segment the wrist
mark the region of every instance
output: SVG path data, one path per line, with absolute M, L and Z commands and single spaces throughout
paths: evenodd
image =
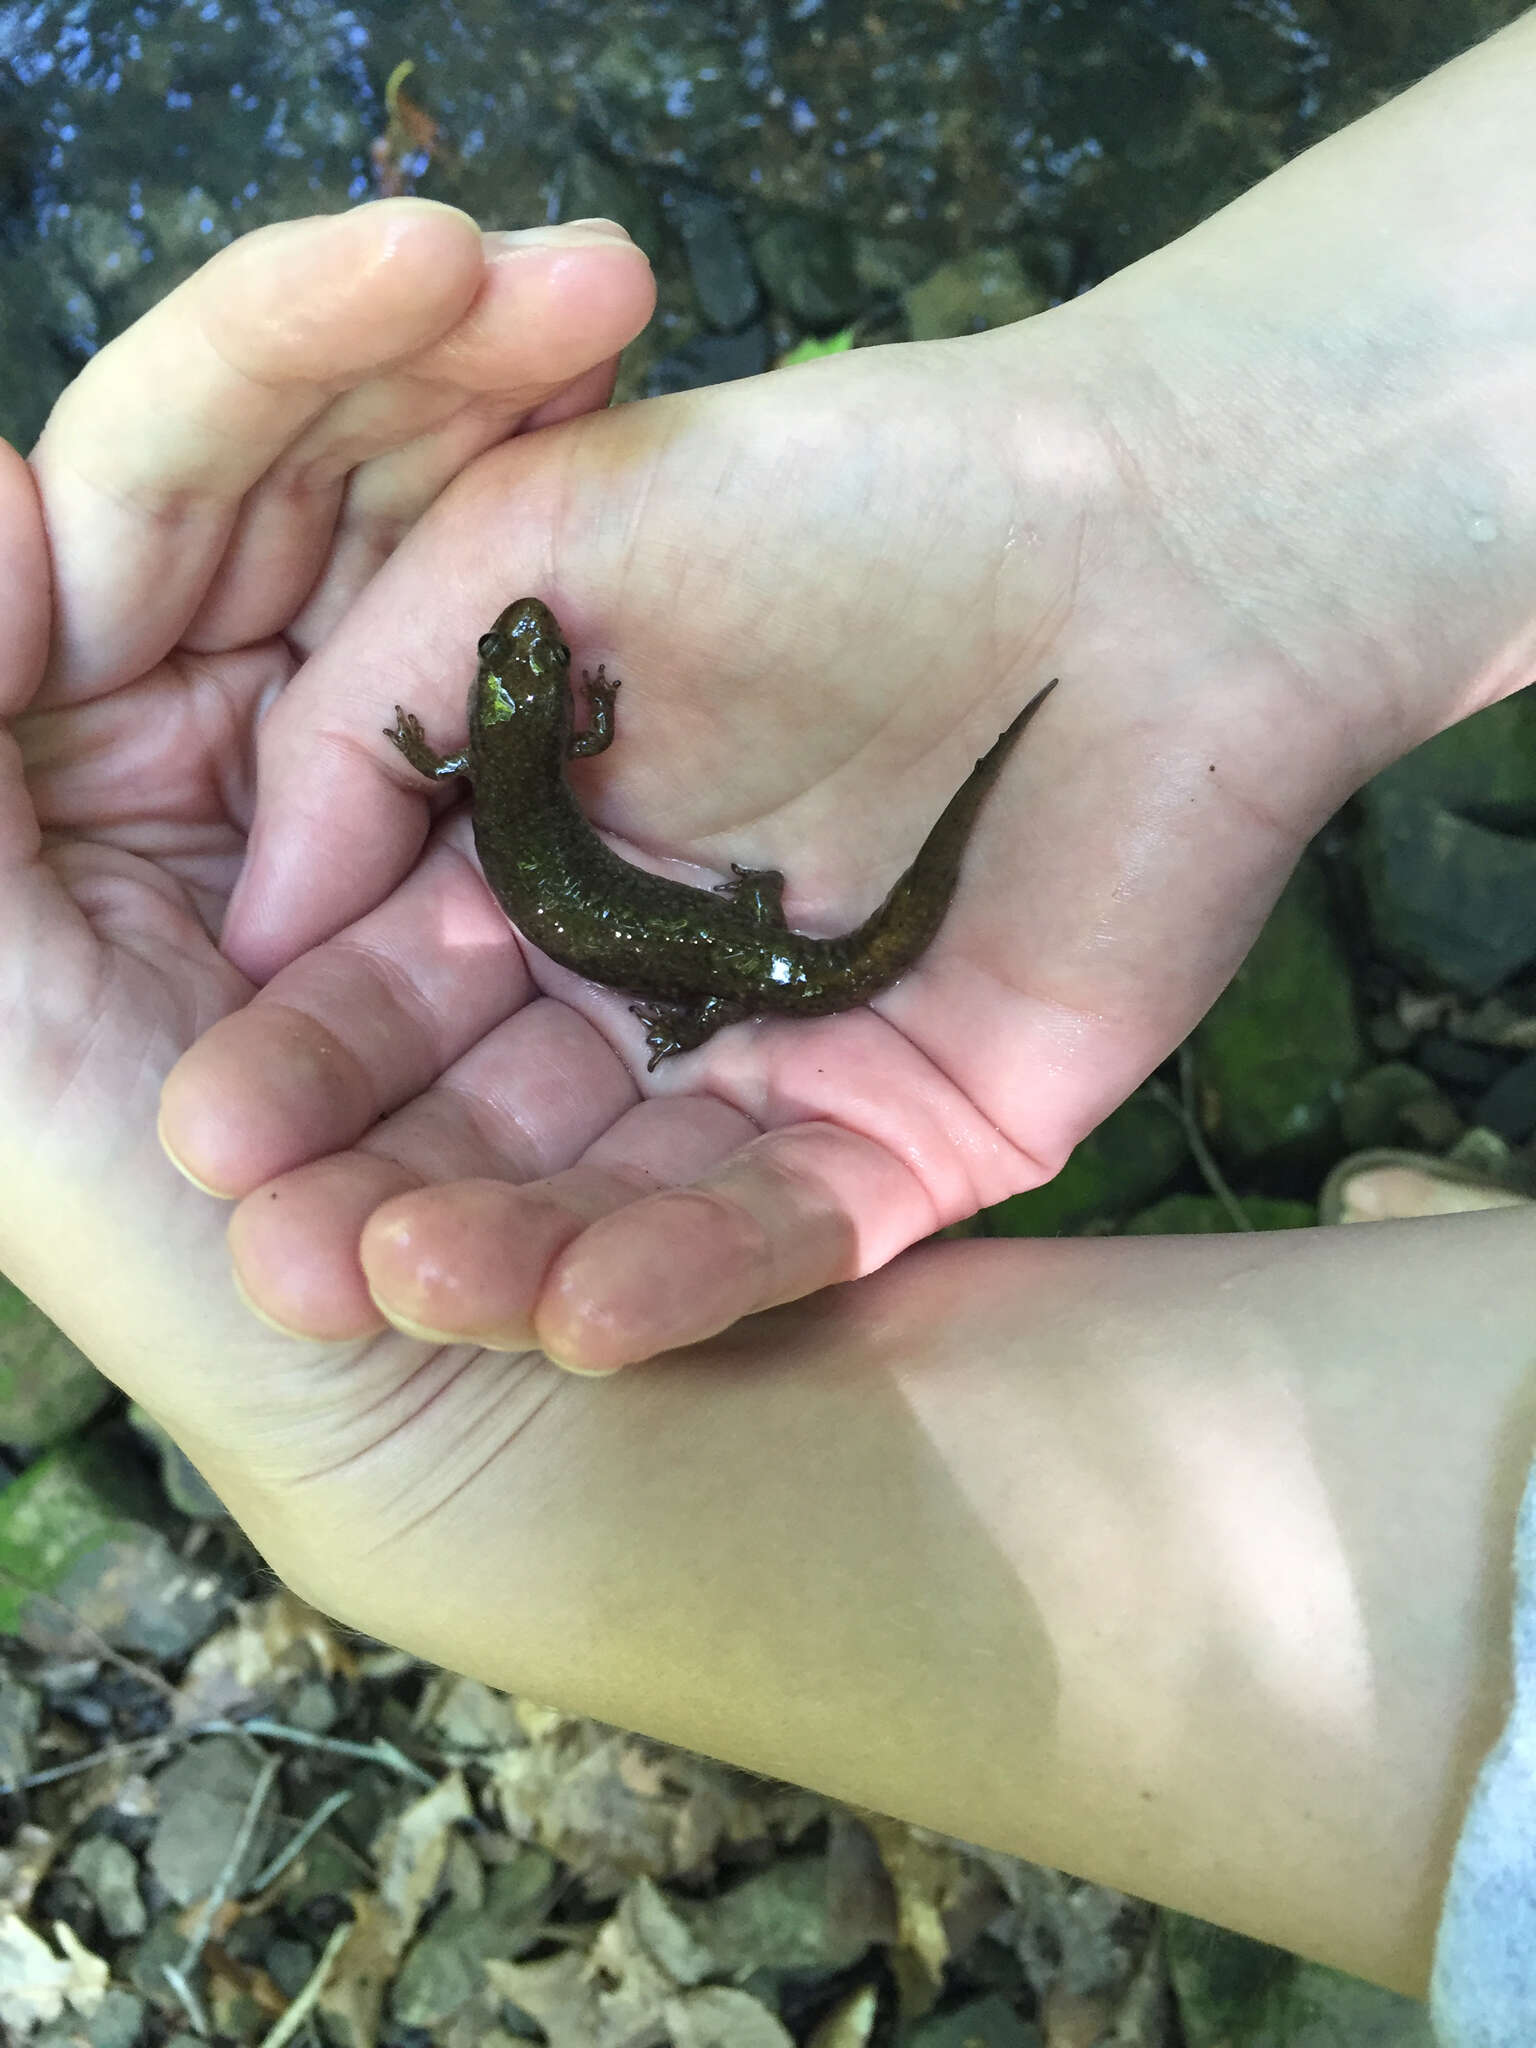
M 1310 151 L 1181 239 L 1044 320 L 1115 458 L 1123 494 L 1246 641 L 1272 651 L 1314 705 L 1338 704 L 1363 777 L 1451 722 L 1525 684 L 1536 660 L 1536 16 L 1530 16 L 1388 105 Z

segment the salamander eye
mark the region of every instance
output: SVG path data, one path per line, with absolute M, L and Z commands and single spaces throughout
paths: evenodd
M 503 654 L 503 643 L 500 635 L 493 631 L 489 631 L 480 637 L 477 643 L 477 655 L 482 663 L 491 664 L 496 662 Z

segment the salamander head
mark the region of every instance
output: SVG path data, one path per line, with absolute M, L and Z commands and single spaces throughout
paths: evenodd
M 527 597 L 510 604 L 478 642 L 479 669 L 471 689 L 469 710 L 471 727 L 505 723 L 524 715 L 547 716 L 553 711 L 563 713 L 568 704 L 567 678 L 571 655 L 552 612 L 539 599 Z

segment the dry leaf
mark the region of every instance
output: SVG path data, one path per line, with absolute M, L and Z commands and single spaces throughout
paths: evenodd
M 0 1906 L 20 1912 L 28 1906 L 37 1887 L 48 1870 L 61 1846 L 58 1836 L 36 1824 L 24 1823 L 19 1827 L 11 1844 L 0 1851 Z
M 14 1912 L 0 1913 L 0 2023 L 22 2038 L 61 2016 L 66 2005 L 83 2016 L 93 2013 L 101 2002 L 109 1977 L 108 1964 L 83 1946 L 65 1921 L 54 1922 L 54 1934 L 62 1954 L 57 1956 L 45 1941 Z

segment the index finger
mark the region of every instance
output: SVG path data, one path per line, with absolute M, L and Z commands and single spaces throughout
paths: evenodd
M 31 458 L 50 524 L 56 579 L 52 686 L 74 697 L 97 694 L 147 669 L 176 644 L 218 565 L 246 493 L 279 454 L 331 401 L 335 387 L 421 346 L 452 326 L 476 297 L 482 271 L 480 232 L 466 215 L 432 202 L 399 199 L 338 216 L 268 226 L 230 245 L 103 351 L 63 393 Z M 348 317 L 351 306 L 366 300 L 368 320 Z

